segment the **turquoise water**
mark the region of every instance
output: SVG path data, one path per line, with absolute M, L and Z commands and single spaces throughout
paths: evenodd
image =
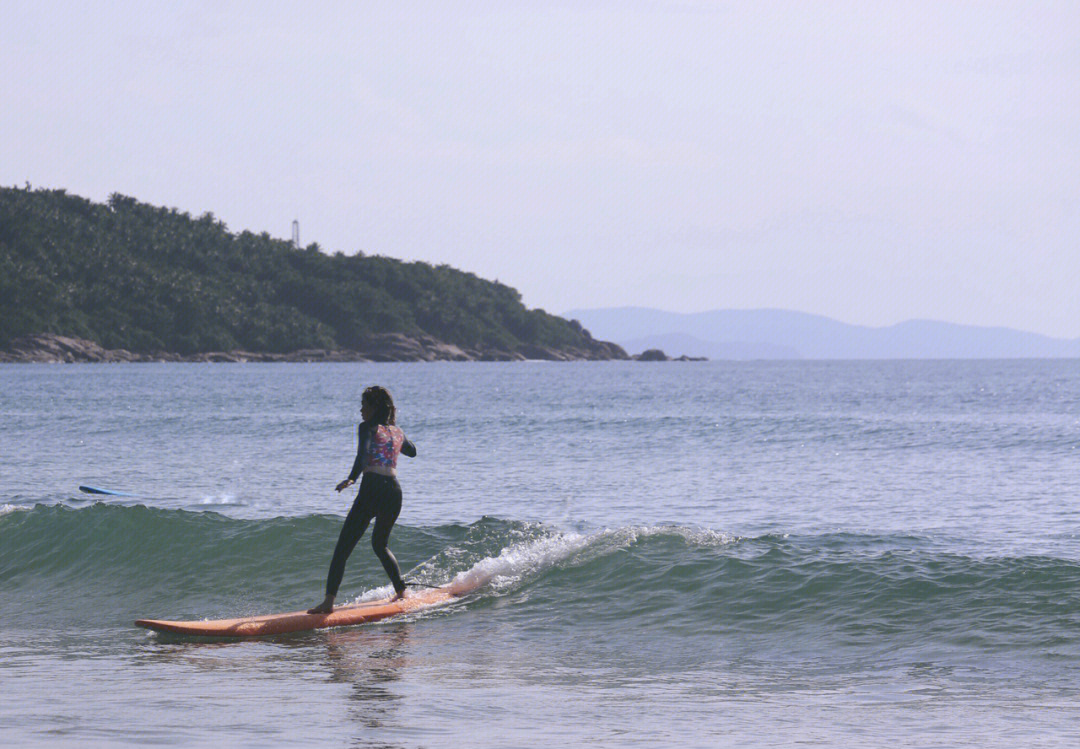
M 1076 361 L 906 362 L 146 365 L 0 365 L 0 742 L 23 745 L 164 744 L 423 746 L 645 745 L 1074 746 L 1080 714 L 1080 367 Z M 402 426 L 421 454 L 399 466 L 406 502 L 390 544 L 411 578 L 434 585 L 473 572 L 492 576 L 490 584 L 452 606 L 374 625 L 235 643 L 196 641 L 148 633 L 131 625 L 137 617 L 212 618 L 299 608 L 317 602 L 338 528 L 351 498 L 332 491 L 351 466 L 360 390 L 377 381 L 395 392 Z M 362 541 L 347 568 L 342 598 L 371 598 L 390 590 L 370 548 Z M 75 490 L 82 483 L 135 492 L 138 498 L 93 498 Z

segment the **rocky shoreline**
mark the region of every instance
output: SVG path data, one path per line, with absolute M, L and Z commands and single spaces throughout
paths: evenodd
M 372 336 L 365 340 L 362 350 L 333 350 L 317 349 L 301 350 L 283 354 L 245 351 L 207 352 L 190 355 L 163 352 L 147 354 L 118 349 L 105 349 L 93 341 L 53 334 L 37 334 L 14 339 L 0 354 L 0 363 L 113 363 L 136 362 L 420 362 L 443 361 L 514 361 L 537 360 L 560 361 L 599 360 L 626 360 L 631 358 L 620 346 L 609 342 L 591 341 L 588 348 L 569 347 L 559 348 L 527 344 L 516 351 L 482 348 L 464 348 L 442 342 L 428 335 L 409 336 L 398 332 Z
M 647 349 L 641 353 L 629 357 L 635 361 L 654 362 L 663 362 L 672 361 L 687 362 L 708 361 L 708 357 L 691 357 L 684 354 L 678 357 L 669 357 L 660 349 Z

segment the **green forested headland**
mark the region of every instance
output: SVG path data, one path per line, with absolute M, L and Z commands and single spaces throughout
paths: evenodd
M 0 187 L 0 347 L 21 336 L 50 333 L 90 340 L 105 348 L 145 353 L 170 352 L 182 355 L 229 350 L 282 353 L 308 349 L 363 351 L 373 336 L 389 333 L 426 336 L 473 351 L 513 353 L 543 347 L 555 350 L 573 350 L 594 359 L 621 354 L 621 350 L 596 341 L 575 322 L 523 306 L 517 290 L 457 269 L 378 256 L 326 254 L 313 244 L 302 250 L 266 234 L 232 233 L 210 213 L 196 218 L 172 208 L 155 207 L 115 193 L 105 205 L 57 190 L 34 190 Z

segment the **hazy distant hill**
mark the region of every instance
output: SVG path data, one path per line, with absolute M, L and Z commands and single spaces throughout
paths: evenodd
M 1060 339 L 1006 328 L 971 326 L 917 319 L 885 327 L 856 326 L 817 315 L 781 310 L 721 310 L 689 314 L 675 313 L 646 308 L 628 307 L 569 311 L 563 316 L 577 319 L 598 337 L 617 342 L 632 353 L 647 348 L 661 348 L 670 355 L 708 356 L 717 359 L 786 358 L 829 359 L 940 358 L 1080 358 L 1080 339 Z

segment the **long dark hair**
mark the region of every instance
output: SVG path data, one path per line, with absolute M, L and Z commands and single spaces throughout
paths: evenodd
M 395 425 L 396 421 L 396 409 L 390 392 L 382 386 L 374 385 L 364 389 L 362 396 L 362 404 L 370 405 L 374 412 L 373 420 L 378 424 Z

